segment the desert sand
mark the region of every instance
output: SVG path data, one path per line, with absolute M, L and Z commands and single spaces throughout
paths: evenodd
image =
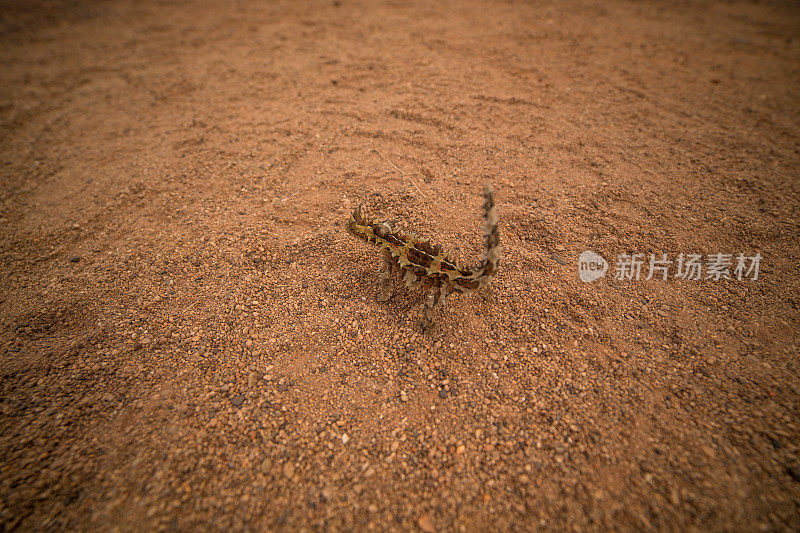
M 800 9 L 796 2 L 608 2 L 96 1 L 2 2 L 0 23 L 0 530 L 383 530 L 406 531 L 636 530 L 790 530 L 800 524 L 800 390 L 798 348 L 800 236 Z M 453 296 L 430 332 L 418 327 L 420 294 L 399 287 L 389 302 L 377 301 L 380 251 L 348 235 L 343 226 L 355 206 L 441 244 L 468 265 L 481 257 L 481 193 L 486 182 L 494 186 L 504 252 L 491 297 Z M 680 279 L 674 269 L 648 280 L 649 258 L 730 255 L 729 279 Z M 589 283 L 579 279 L 579 256 L 589 249 L 609 261 L 606 276 Z M 641 279 L 617 279 L 619 255 L 642 254 Z M 737 254 L 761 257 L 757 279 L 735 276 Z

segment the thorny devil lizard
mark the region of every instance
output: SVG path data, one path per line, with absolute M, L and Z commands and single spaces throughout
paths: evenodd
M 430 291 L 423 309 L 424 320 L 429 326 L 432 322 L 431 312 L 442 305 L 449 294 L 454 292 L 467 293 L 476 292 L 488 285 L 497 270 L 501 251 L 499 240 L 498 221 L 493 198 L 493 189 L 487 184 L 484 191 L 485 242 L 486 250 L 482 260 L 476 267 L 467 267 L 456 264 L 448 253 L 443 253 L 440 246 L 432 245 L 428 239 L 419 238 L 413 234 L 404 234 L 394 230 L 389 222 L 377 222 L 367 219 L 361 212 L 361 205 L 354 211 L 347 223 L 347 231 L 359 239 L 376 245 L 382 250 L 384 259 L 383 270 L 379 277 L 382 286 L 379 301 L 388 301 L 392 292 L 392 276 L 397 275 L 409 288 L 418 286 Z

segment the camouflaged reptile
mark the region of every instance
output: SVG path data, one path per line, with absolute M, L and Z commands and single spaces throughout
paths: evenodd
M 447 296 L 453 292 L 466 293 L 475 292 L 487 286 L 497 271 L 501 250 L 499 242 L 498 222 L 491 186 L 487 185 L 484 191 L 485 242 L 486 249 L 483 259 L 477 266 L 471 267 L 460 265 L 454 262 L 449 253 L 443 253 L 441 247 L 431 244 L 428 239 L 419 238 L 413 234 L 405 234 L 394 230 L 389 222 L 375 222 L 362 215 L 360 205 L 347 221 L 347 231 L 362 240 L 376 245 L 383 251 L 384 263 L 383 270 L 379 277 L 381 284 L 380 302 L 388 300 L 392 293 L 392 277 L 397 276 L 409 287 L 420 287 L 429 292 L 424 305 L 424 319 L 431 322 L 431 311 L 443 305 Z

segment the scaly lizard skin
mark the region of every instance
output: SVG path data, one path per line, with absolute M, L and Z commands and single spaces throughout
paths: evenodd
M 465 267 L 452 262 L 450 254 L 442 253 L 441 247 L 432 245 L 427 239 L 421 239 L 412 234 L 405 234 L 394 231 L 389 223 L 372 221 L 361 215 L 361 205 L 356 209 L 347 222 L 347 231 L 362 240 L 376 245 L 384 252 L 384 271 L 380 274 L 381 286 L 380 301 L 387 301 L 391 296 L 392 283 L 391 278 L 394 273 L 409 287 L 419 286 L 430 292 L 424 306 L 424 318 L 431 322 L 430 311 L 443 305 L 447 296 L 452 292 L 468 293 L 475 292 L 485 287 L 496 273 L 501 252 L 499 241 L 498 223 L 491 186 L 487 185 L 484 191 L 484 206 L 486 250 L 482 261 L 476 267 Z

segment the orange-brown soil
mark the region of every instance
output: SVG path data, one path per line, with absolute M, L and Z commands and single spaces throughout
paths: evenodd
M 2 1 L 0 17 L 0 529 L 414 530 L 429 531 L 639 529 L 782 530 L 800 524 L 800 362 L 798 358 L 800 155 L 800 9 L 796 2 L 434 2 Z M 432 237 L 469 263 L 479 260 L 481 190 L 486 181 L 495 187 L 504 253 L 491 298 L 452 297 L 429 333 L 418 327 L 420 295 L 400 289 L 388 303 L 377 302 L 380 253 L 346 234 L 343 224 L 355 205 L 399 222 L 400 228 Z M 759 280 L 614 280 L 617 254 L 762 254 Z M 589 284 L 578 279 L 578 255 L 589 248 L 612 262 L 608 276 Z

